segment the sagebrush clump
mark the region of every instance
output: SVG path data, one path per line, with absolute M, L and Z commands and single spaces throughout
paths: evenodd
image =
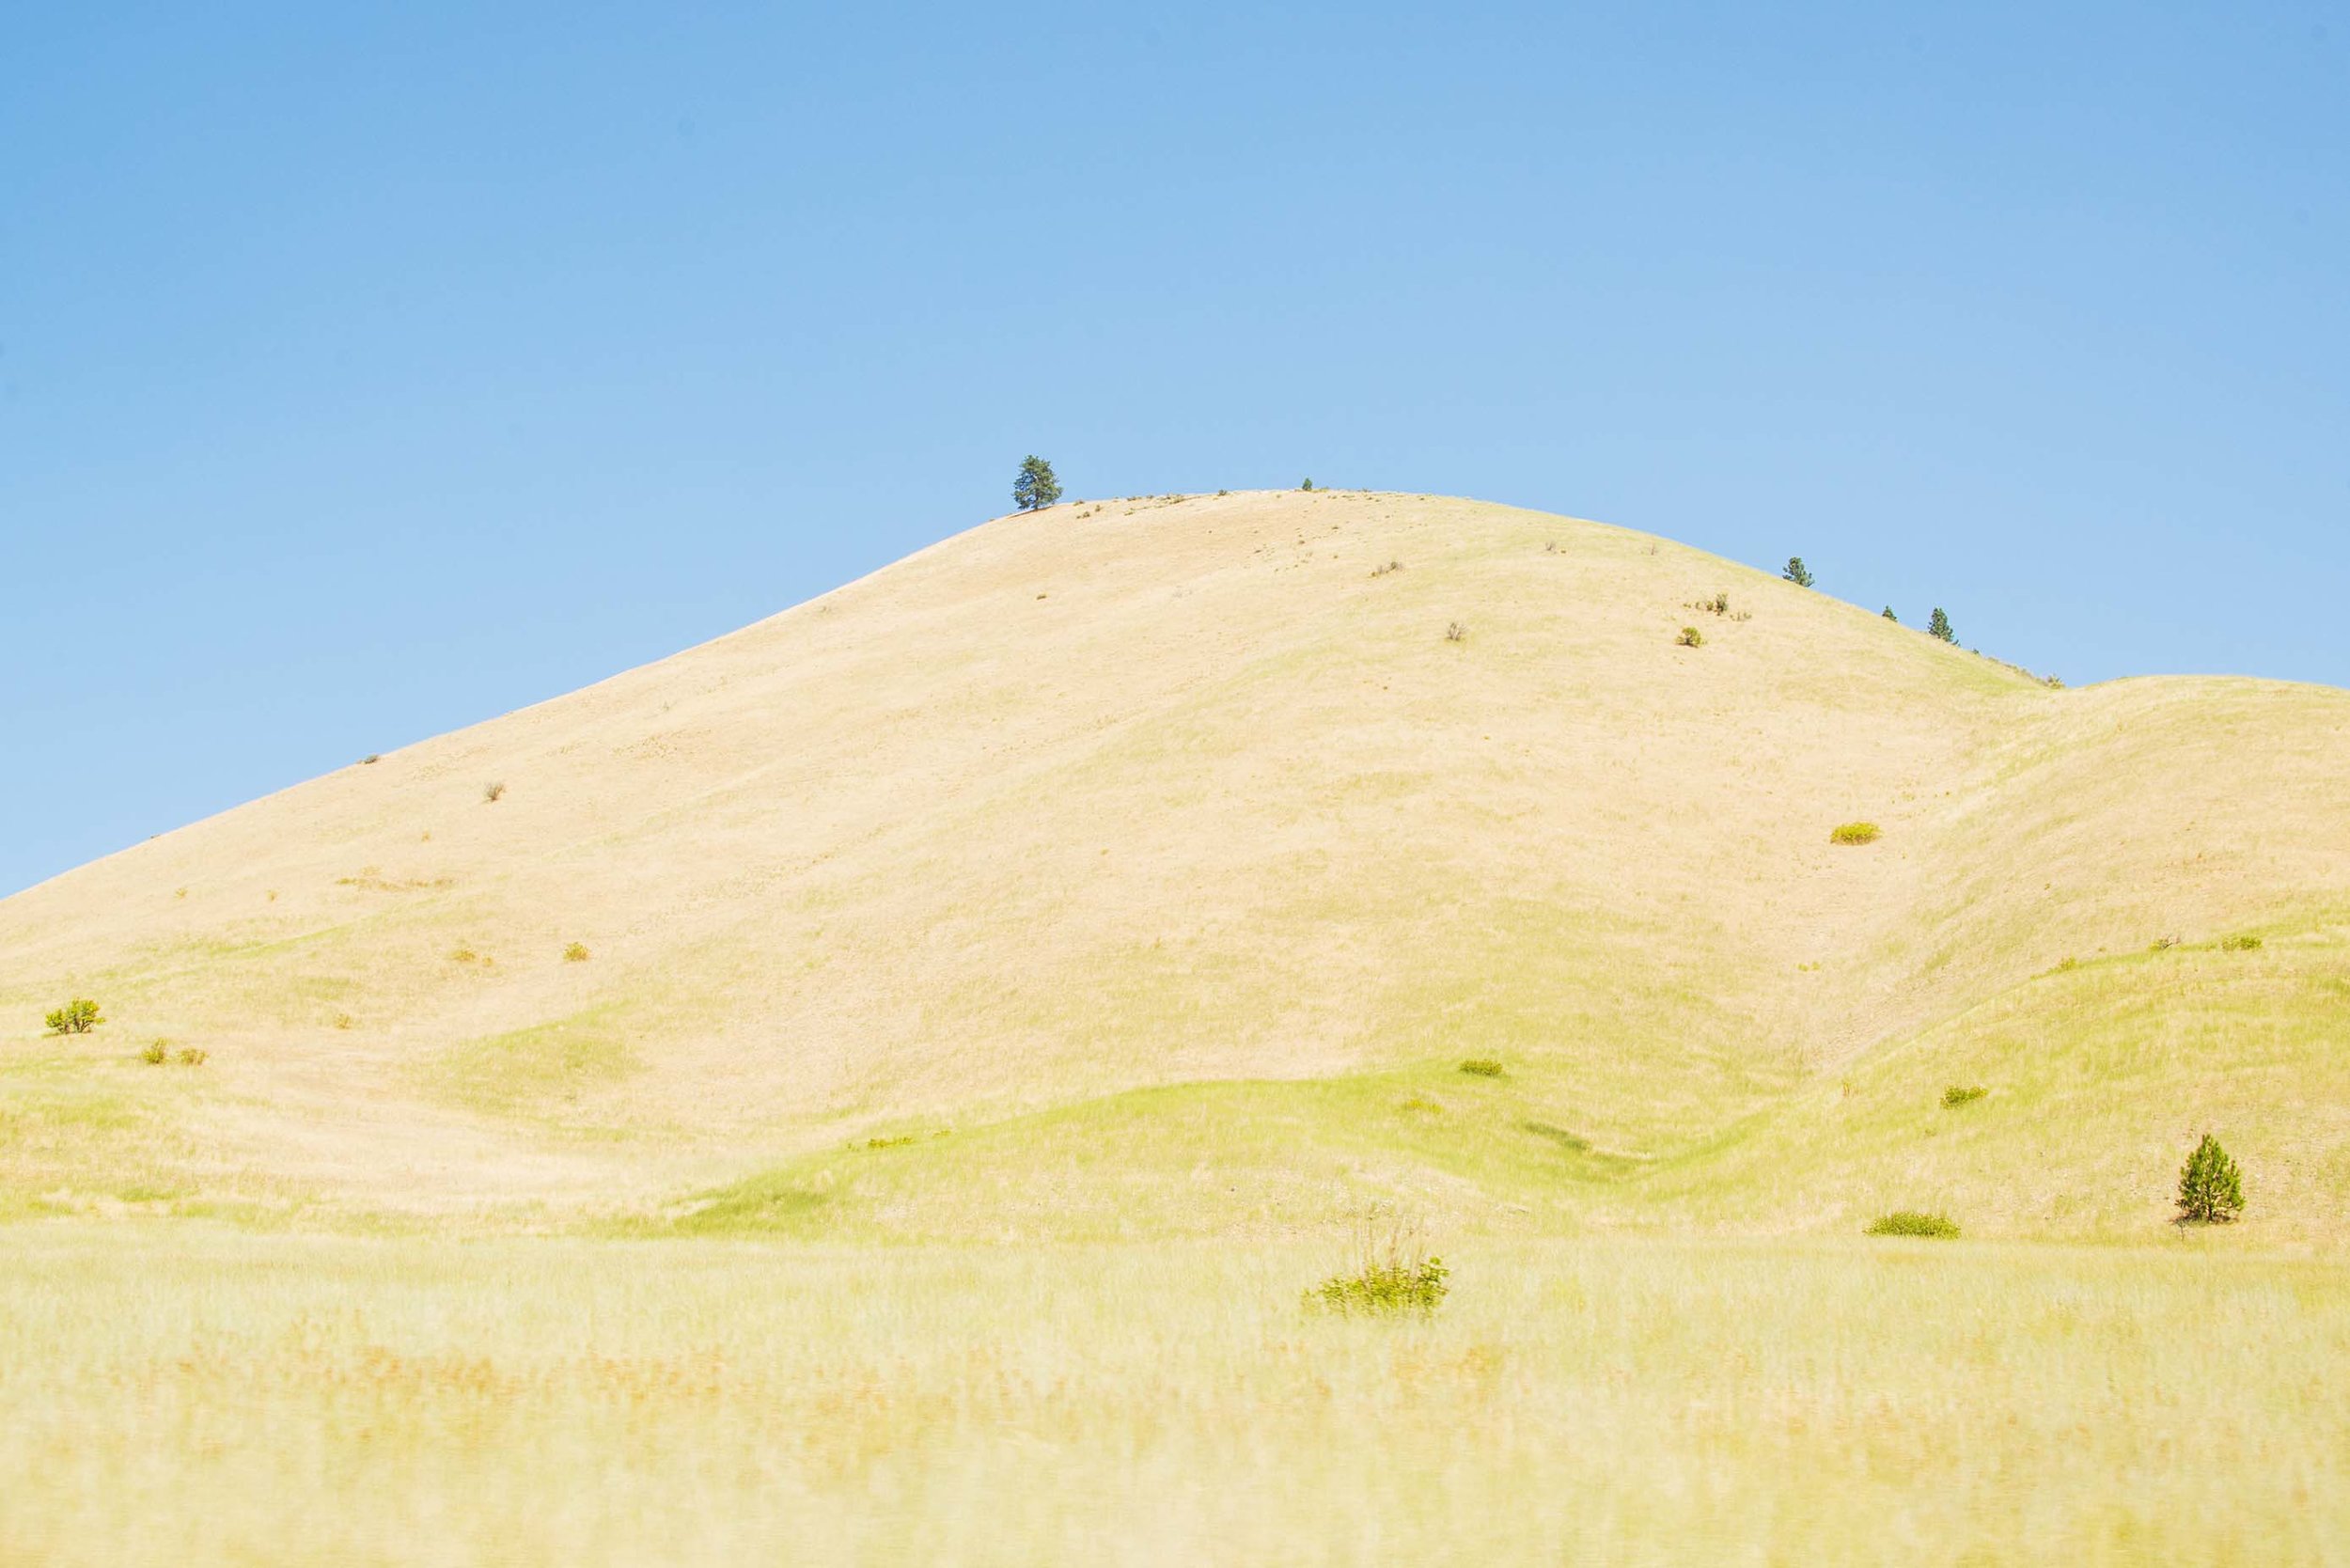
M 573 941 L 566 946 L 561 956 L 566 963 L 583 963 L 588 961 L 589 951 L 584 943 Z
M 2177 1202 L 2182 1223 L 2226 1223 L 2237 1217 L 2245 1206 L 2239 1168 L 2214 1137 L 2206 1132 L 2182 1169 Z
M 1491 1078 L 1496 1078 L 1504 1075 L 1504 1066 L 1498 1059 L 1479 1058 L 1465 1059 L 1459 1064 L 1458 1071 L 1463 1074 Z
M 493 781 L 484 787 L 483 798 L 485 803 L 495 803 L 501 799 L 506 792 L 507 786 L 501 781 Z
M 1705 639 L 1698 628 L 1693 625 L 1684 625 L 1676 640 L 1678 646 L 1695 649 L 1702 646 Z
M 52 1035 L 70 1035 L 87 1034 L 103 1021 L 99 1003 L 86 998 L 76 998 L 45 1015 L 46 1027 Z
M 1307 1309 L 1349 1315 L 1433 1314 L 1448 1293 L 1449 1270 L 1440 1258 L 1431 1254 L 1417 1225 L 1373 1215 L 1357 1231 L 1354 1258 L 1346 1267 L 1303 1294 Z
M 1865 1233 L 1873 1236 L 1904 1236 L 1950 1239 L 1958 1237 L 1961 1233 L 1958 1224 L 1943 1215 L 1913 1211 L 1897 1211 L 1881 1216 L 1867 1227 Z
M 1950 1085 L 1944 1090 L 1941 1103 L 1947 1108 L 1954 1108 L 1986 1097 L 1987 1090 L 1982 1086 Z
M 1832 843 L 1841 845 L 1862 845 L 1873 842 L 1882 836 L 1879 825 L 1870 822 L 1853 822 L 1841 824 L 1832 829 L 1830 839 Z

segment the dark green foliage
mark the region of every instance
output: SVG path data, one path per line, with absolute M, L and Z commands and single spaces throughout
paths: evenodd
M 2245 1206 L 2239 1168 L 2211 1135 L 2205 1134 L 2182 1168 L 2177 1204 L 2182 1223 L 2223 1223 L 2234 1219 Z
M 2222 951 L 2237 951 L 2257 950 L 2263 947 L 2263 938 L 2255 934 L 2232 935 L 2222 939 L 2218 945 Z
M 1790 557 L 1782 574 L 1786 580 L 1799 587 L 1808 588 L 1814 586 L 1814 578 L 1800 557 Z
M 1704 638 L 1701 633 L 1694 626 L 1684 626 L 1676 640 L 1677 645 L 1693 649 L 1703 646 Z
M 1899 618 L 1888 604 L 1881 612 L 1882 618 L 1896 624 L 1900 624 Z
M 70 1001 L 65 1006 L 47 1014 L 45 1020 L 49 1032 L 54 1035 L 86 1034 L 103 1021 L 99 1004 L 89 999 L 78 998 Z
M 1966 1086 L 1952 1085 L 1945 1089 L 1941 1104 L 1947 1108 L 1955 1108 L 1985 1097 L 1987 1090 L 1981 1086 Z
M 1012 491 L 1015 507 L 1024 511 L 1039 510 L 1051 506 L 1060 499 L 1061 491 L 1049 463 L 1031 453 L 1023 460 Z
M 1463 1074 L 1496 1079 L 1504 1074 L 1504 1066 L 1499 1060 L 1492 1058 L 1469 1058 L 1460 1063 L 1458 1071 Z
M 1303 492 L 1313 492 L 1316 488 L 1314 481 L 1309 478 L 1306 478 L 1299 488 Z
M 1898 1211 L 1879 1217 L 1866 1228 L 1865 1233 L 1873 1236 L 1904 1236 L 1950 1239 L 1958 1237 L 1961 1230 L 1955 1222 L 1943 1215 L 1909 1211 Z
M 1953 628 L 1945 611 L 1938 605 L 1932 610 L 1927 630 L 1930 635 L 1947 643 L 1955 644 L 1956 640 Z

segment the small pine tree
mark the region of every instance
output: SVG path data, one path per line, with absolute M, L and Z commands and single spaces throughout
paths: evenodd
M 1896 624 L 1900 624 L 1899 618 L 1888 604 L 1881 612 L 1882 618 Z
M 1313 492 L 1316 488 L 1314 481 L 1309 478 L 1306 478 L 1299 488 L 1304 492 Z
M 1053 505 L 1060 499 L 1061 492 L 1050 463 L 1031 453 L 1023 460 L 1012 492 L 1016 507 L 1023 511 L 1040 510 Z
M 1784 579 L 1799 587 L 1808 588 L 1814 586 L 1814 578 L 1800 557 L 1792 557 L 1788 562 L 1782 573 Z
M 2182 1168 L 2177 1204 L 2183 1221 L 2192 1223 L 2222 1223 L 2234 1219 L 2244 1206 L 2239 1168 L 2211 1135 L 2205 1134 Z
M 1932 611 L 1928 626 L 1929 635 L 1947 643 L 1955 644 L 1956 640 L 1953 628 L 1945 611 L 1936 605 Z

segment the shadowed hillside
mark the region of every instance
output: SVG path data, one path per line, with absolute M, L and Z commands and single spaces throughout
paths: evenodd
M 2244 680 L 2144 680 L 2065 692 L 1818 593 L 1628 530 L 1456 500 L 1325 492 L 1077 503 L 992 523 L 747 630 L 558 699 L 308 782 L 0 902 L 0 1215 L 140 1206 L 266 1220 L 565 1223 L 932 1236 L 1291 1230 L 1387 1196 L 1462 1226 L 1848 1230 L 1885 1207 L 1941 1207 L 1982 1233 L 2142 1233 L 2160 1225 L 2179 1159 L 2207 1127 L 2244 1160 L 2264 1240 L 2337 1238 L 2350 1190 L 2350 693 Z M 100 999 L 108 1021 L 87 1038 L 46 1038 L 40 1015 L 73 995 Z M 211 1053 L 198 1069 L 140 1059 L 157 1037 Z M 1879 824 L 1874 843 L 1830 843 L 1854 820 Z

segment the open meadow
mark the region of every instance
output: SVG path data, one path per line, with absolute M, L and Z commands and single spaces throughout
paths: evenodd
M 20 1228 L 1 1240 L 0 1560 L 39 1563 L 252 1562 L 586 1564 L 838 1561 L 948 1564 L 1491 1561 L 2192 1564 L 2340 1562 L 2350 1540 L 2350 1270 L 2186 1242 L 2138 1248 L 1865 1241 L 1703 1244 L 1622 1239 L 1464 1246 L 1453 1258 L 1455 1291 L 1434 1318 L 1364 1321 L 1307 1312 L 1299 1290 L 1333 1261 L 1307 1245 L 870 1248 L 763 1245 L 266 1237 L 147 1224 Z

